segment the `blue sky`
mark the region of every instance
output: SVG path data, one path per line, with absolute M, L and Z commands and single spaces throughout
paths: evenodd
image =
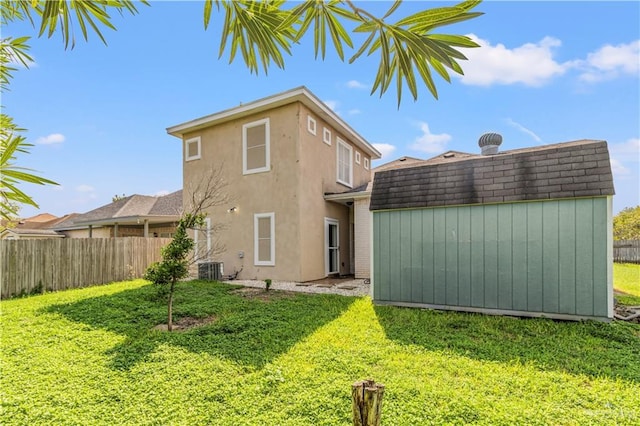
M 465 52 L 470 60 L 461 62 L 466 76 L 453 78 L 451 84 L 436 79 L 440 100 L 433 99 L 424 87 L 415 103 L 406 90 L 400 109 L 393 90 L 381 97 L 369 94 L 377 67 L 377 58 L 366 58 L 351 65 L 340 62 L 331 49 L 324 61 L 314 60 L 312 43 L 305 39 L 286 60 L 286 70 L 271 68 L 268 74 L 252 75 L 241 61 L 228 64 L 228 56 L 218 59 L 220 15 L 213 15 L 211 29 L 203 31 L 201 2 L 152 2 L 151 7 L 140 7 L 140 15 L 115 16 L 116 31 L 105 30 L 108 47 L 92 36 L 87 44 L 79 35 L 75 48 L 66 52 L 59 36 L 37 39 L 37 33 L 28 23 L 13 23 L 2 29 L 3 36 L 30 35 L 34 64 L 17 72 L 8 92 L 2 94 L 2 106 L 27 131 L 27 140 L 34 144 L 30 154 L 21 156 L 19 162 L 58 182 L 60 186 L 21 186 L 40 203 L 40 210 L 26 206 L 20 211 L 23 218 L 45 212 L 58 215 L 74 212 L 85 212 L 110 202 L 115 194 L 161 195 L 180 189 L 182 182 L 181 141 L 165 133 L 170 126 L 302 85 L 306 85 L 385 155 L 374 166 L 404 155 L 428 158 L 449 149 L 478 152 L 477 140 L 484 132 L 501 132 L 504 150 L 582 139 L 603 139 L 609 143 L 615 182 L 614 212 L 640 204 L 640 2 L 507 2 L 489 1 L 479 5 L 485 16 L 446 28 L 442 32 L 471 35 L 483 47 Z M 397 16 L 435 6 L 439 3 L 417 1 L 404 3 Z M 389 2 L 363 2 L 363 7 L 381 14 Z

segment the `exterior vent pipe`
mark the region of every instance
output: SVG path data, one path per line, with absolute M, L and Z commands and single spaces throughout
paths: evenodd
M 481 155 L 494 155 L 498 153 L 499 146 L 502 144 L 502 136 L 497 133 L 487 133 L 482 135 L 479 139 L 478 144 L 481 149 Z

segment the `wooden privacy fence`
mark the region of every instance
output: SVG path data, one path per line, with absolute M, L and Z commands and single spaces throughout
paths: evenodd
M 614 262 L 627 263 L 640 263 L 640 240 L 613 240 L 613 258 Z
M 41 290 L 54 291 L 88 286 L 142 277 L 147 267 L 152 263 L 161 259 L 161 248 L 170 242 L 171 238 L 156 238 L 125 237 L 121 238 L 78 238 L 48 239 L 0 240 L 0 281 L 1 297 L 5 298 Z
M 613 261 L 623 263 L 640 263 L 640 240 L 613 240 Z

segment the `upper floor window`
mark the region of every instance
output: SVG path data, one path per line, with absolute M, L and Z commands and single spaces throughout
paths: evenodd
M 308 130 L 311 134 L 316 135 L 316 120 L 312 117 L 309 115 L 307 118 L 307 125 Z
M 269 118 L 264 119 L 249 123 L 243 125 L 243 136 L 242 140 L 243 146 L 243 174 L 249 174 L 270 171 L 270 135 Z
M 351 146 L 338 137 L 337 139 L 337 180 L 338 182 L 350 187 L 352 186 L 352 150 Z
M 355 161 L 357 165 L 361 164 L 361 156 L 360 152 L 356 151 L 355 154 Z
M 196 160 L 201 158 L 201 137 L 195 137 L 185 141 L 185 161 L 189 161 Z
M 365 157 L 364 160 L 364 168 L 367 170 L 369 170 L 369 159 Z
M 329 145 L 331 145 L 331 138 L 332 140 L 331 130 L 327 129 L 328 128 L 323 128 L 323 142 Z

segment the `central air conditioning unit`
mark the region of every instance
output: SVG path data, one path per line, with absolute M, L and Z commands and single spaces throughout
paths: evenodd
M 203 262 L 198 264 L 198 279 L 201 280 L 218 281 L 222 279 L 223 273 L 223 262 Z

